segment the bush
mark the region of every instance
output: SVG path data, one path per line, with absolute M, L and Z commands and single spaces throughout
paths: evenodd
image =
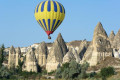
M 82 79 L 80 78 L 86 78 L 87 77 L 86 70 L 88 69 L 89 65 L 86 61 L 85 63 L 81 65 L 81 72 L 78 77 L 78 78 Z
M 62 78 L 62 76 L 64 76 L 64 73 L 63 73 L 66 68 L 69 68 L 69 65 L 70 63 L 64 63 L 64 64 L 62 64 L 62 66 L 56 70 L 55 78 Z M 63 74 L 62 74 L 63 73 Z
M 87 76 L 90 78 L 95 77 L 96 74 L 97 76 L 96 72 L 92 72 Z
M 114 75 L 115 71 L 113 67 L 109 67 L 105 68 L 102 68 L 100 72 L 102 78 L 104 78 L 108 77 L 112 75 Z
M 65 68 L 68 68 L 70 63 L 67 62 L 67 63 L 62 64 L 61 71 L 64 71 Z
M 10 74 L 7 68 L 3 66 L 2 66 L 0 70 L 0 78 L 4 78 L 9 79 L 10 75 Z
M 60 68 L 59 67 L 56 71 L 55 79 L 56 78 L 62 78 L 62 74 L 60 73 L 62 73 L 62 69 Z
M 48 73 L 48 75 L 52 75 L 56 72 L 54 71 L 52 71 Z
M 5 48 L 3 43 L 2 46 L 0 48 L 0 69 L 2 66 L 2 64 L 4 60 L 4 50 Z
M 58 78 L 70 79 L 74 79 L 79 77 L 78 76 L 82 78 L 84 78 L 84 75 L 86 75 L 86 71 L 89 65 L 87 64 L 89 63 L 86 63 L 82 65 L 79 64 L 75 61 L 71 61 L 70 63 L 66 63 L 61 66 L 63 67 L 58 68 L 56 71 L 55 77 Z
M 45 70 L 42 70 L 42 75 L 47 75 L 47 70 L 43 69 Z

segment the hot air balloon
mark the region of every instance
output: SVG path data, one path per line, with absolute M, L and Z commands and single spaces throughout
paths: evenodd
M 46 1 L 44 1 L 38 4 L 35 9 L 35 17 L 37 21 L 47 34 L 48 35 L 48 39 L 51 39 L 50 34 L 51 34 L 57 29 L 64 19 L 65 15 L 65 10 L 62 4 L 56 1 L 48 0 Z

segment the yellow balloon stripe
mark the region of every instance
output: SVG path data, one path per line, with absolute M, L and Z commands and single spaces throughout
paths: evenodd
M 47 25 L 48 21 L 47 22 L 49 15 L 49 14 L 47 10 L 47 7 L 48 1 L 46 1 L 44 6 L 44 10 L 45 18 L 44 16 L 46 25 L 47 28 L 47 31 L 49 31 L 48 24 Z
M 54 19 L 53 15 L 54 17 L 54 5 L 52 0 L 51 3 L 51 9 L 50 16 L 51 22 L 50 27 L 50 31 L 52 31 L 53 19 Z
M 60 13 L 60 9 L 59 5 L 55 0 L 55 2 L 57 6 L 57 11 L 55 17 L 54 15 L 54 19 L 56 19 L 56 21 L 52 31 L 54 31 L 54 29 L 59 19 L 60 14 L 58 13 Z

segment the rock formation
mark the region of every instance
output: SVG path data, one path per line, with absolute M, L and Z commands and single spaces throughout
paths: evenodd
M 86 51 L 89 45 L 89 43 L 85 40 L 83 40 L 80 45 L 79 48 L 78 53 L 80 57 L 80 59 L 82 59 L 84 55 L 84 54 Z
M 76 50 L 74 49 L 76 48 L 72 48 L 71 50 L 73 54 L 75 57 L 77 63 L 80 63 L 81 60 Z
M 21 57 L 21 51 L 19 46 L 16 50 L 16 66 L 18 66 L 18 63 Z
M 111 46 L 112 46 L 115 35 L 113 31 L 112 30 L 109 36 L 109 40 L 111 44 Z
M 99 22 L 96 27 L 94 31 L 93 39 L 88 48 L 86 52 L 85 53 L 84 57 L 83 58 L 83 62 L 86 61 L 91 64 L 90 65 L 90 66 L 94 66 L 95 65 L 102 60 L 106 59 L 105 58 L 105 57 L 110 56 L 112 56 L 112 49 L 107 35 L 105 30 L 103 28 L 102 24 Z
M 9 52 L 8 64 L 8 68 L 15 68 L 17 64 L 15 63 L 17 63 L 16 58 L 16 52 L 13 46 L 11 46 Z
M 68 52 L 66 54 L 63 59 L 63 63 L 69 62 L 73 60 L 74 60 L 78 63 L 80 63 L 80 58 L 76 50 L 72 47 L 73 48 L 70 48 Z
M 120 49 L 120 28 L 119 30 L 115 37 L 114 38 L 112 45 L 113 45 L 113 48 Z
M 40 43 L 38 47 L 35 51 L 36 58 L 38 63 L 38 65 L 42 66 L 46 65 L 48 52 L 49 52 L 45 42 L 41 42 L 43 43 Z
M 26 54 L 26 59 L 23 65 L 23 66 L 22 70 L 25 71 L 31 72 L 30 71 L 34 72 L 38 72 L 38 70 L 36 58 L 35 54 L 34 49 L 31 48 Z
M 56 70 L 59 65 L 63 62 L 63 58 L 65 54 L 66 54 L 68 50 L 67 51 L 67 47 L 60 33 L 59 33 L 57 38 L 54 42 L 51 50 L 49 54 L 48 55 L 46 67 L 46 70 L 49 72 L 53 70 Z
M 71 51 L 70 51 L 68 52 L 67 52 L 63 59 L 63 63 L 69 62 L 73 60 L 76 60 L 75 57 Z

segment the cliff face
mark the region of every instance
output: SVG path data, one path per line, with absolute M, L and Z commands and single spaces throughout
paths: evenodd
M 99 22 L 96 27 L 94 31 L 93 39 L 86 52 L 84 56 L 83 61 L 85 61 L 89 62 L 91 66 L 94 66 L 95 65 L 102 60 L 104 60 L 104 58 L 108 56 L 112 56 L 112 49 L 110 43 L 110 42 L 107 35 L 105 30 L 103 28 L 102 24 Z
M 57 69 L 58 65 L 59 65 L 63 62 L 63 58 L 65 54 L 66 54 L 68 50 L 67 51 L 67 47 L 61 35 L 62 34 L 58 34 L 58 36 L 56 40 L 54 42 L 51 50 L 49 54 L 48 55 L 46 67 L 47 71 L 49 72 L 53 70 Z

